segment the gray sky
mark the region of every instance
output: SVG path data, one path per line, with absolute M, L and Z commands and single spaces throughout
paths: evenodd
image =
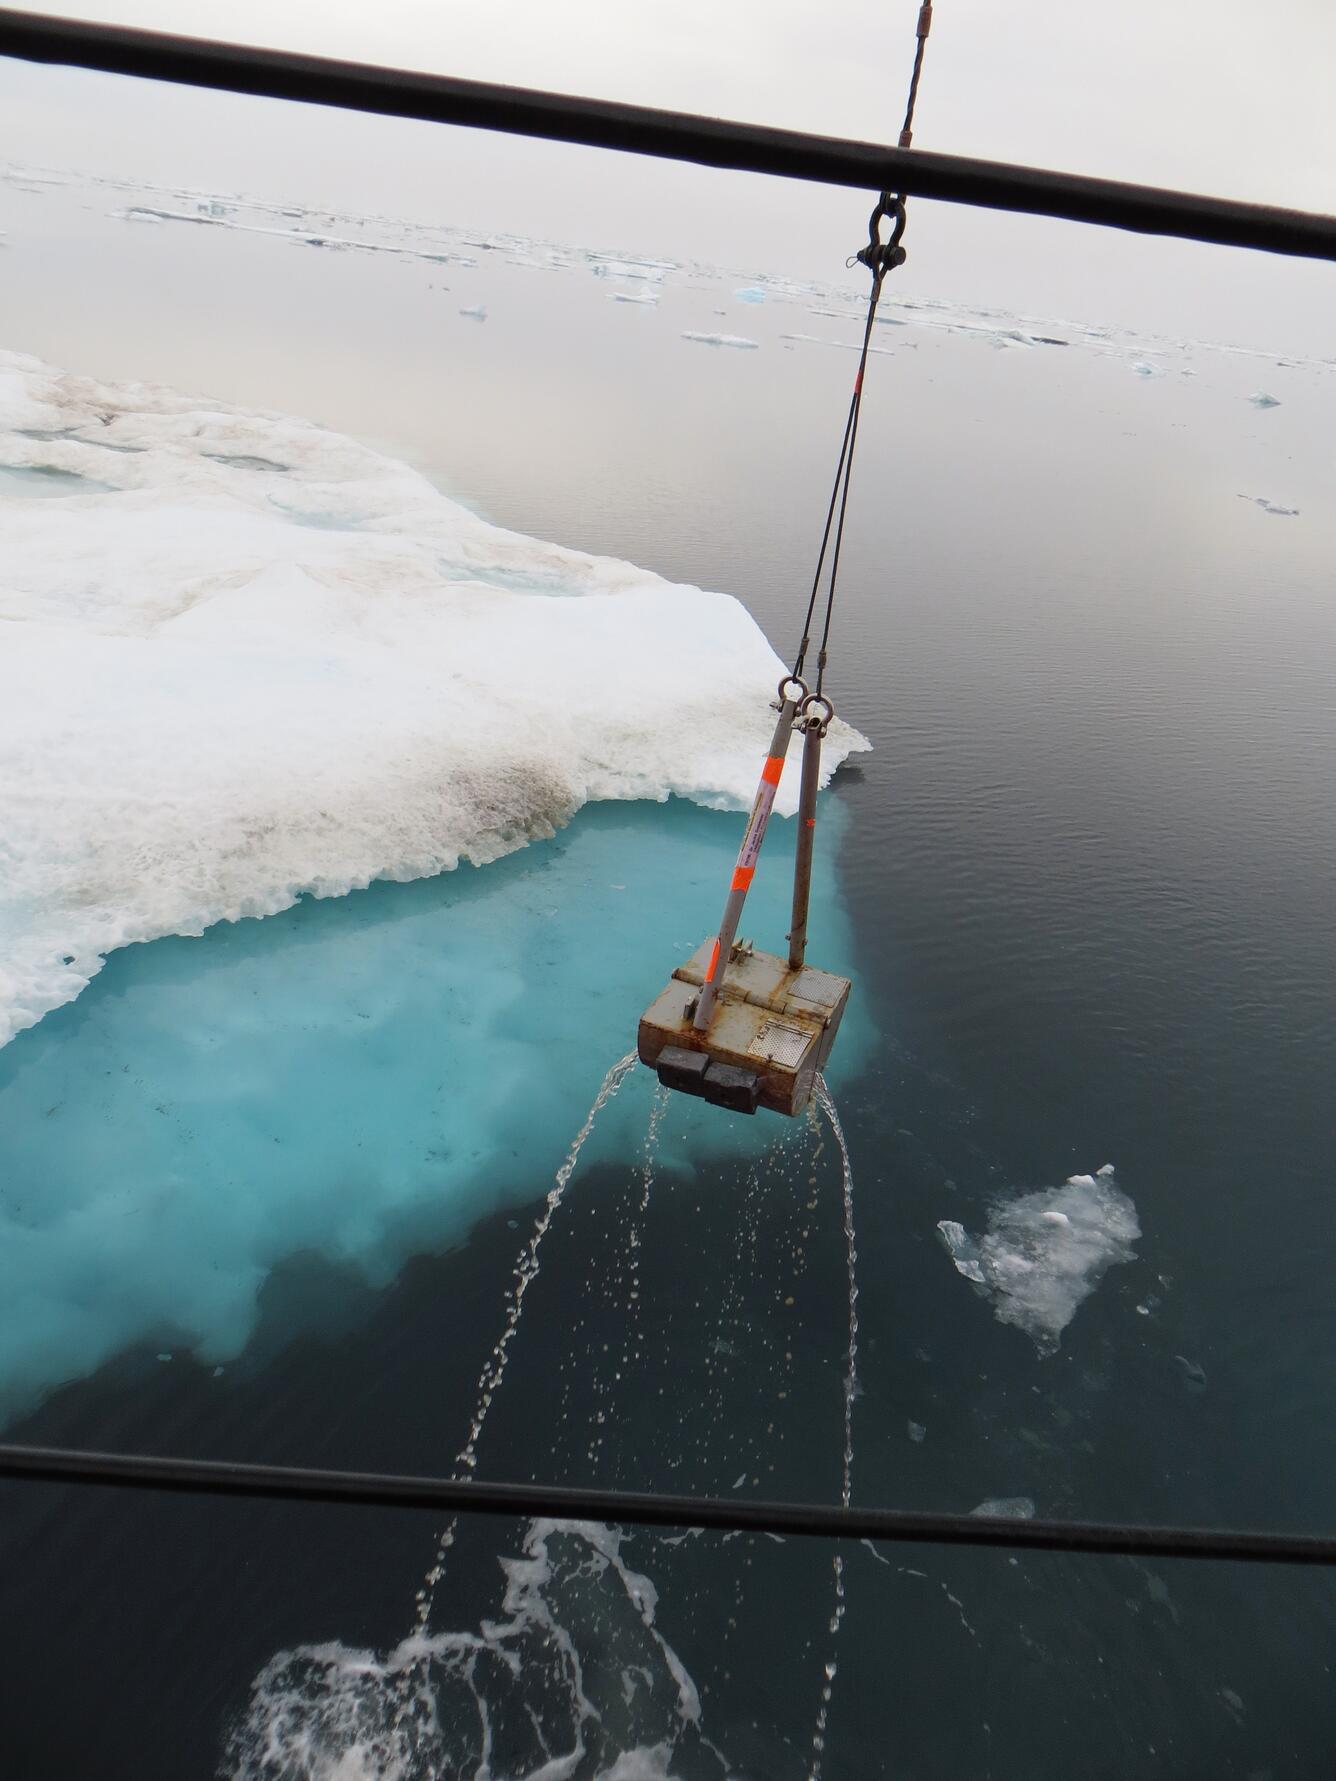
M 500 228 L 796 275 L 836 277 L 862 236 L 867 203 L 861 196 L 488 136 L 0 63 L 6 156 Z M 1102 0 L 1009 0 L 938 0 L 915 133 L 918 146 L 1323 209 L 1336 208 L 1336 7 L 1327 0 Z M 84 0 L 79 15 L 765 121 L 857 137 L 893 140 L 902 113 L 917 0 L 649 0 L 269 0 Z M 1336 269 L 925 204 L 915 206 L 903 290 L 1325 354 L 1336 352 Z

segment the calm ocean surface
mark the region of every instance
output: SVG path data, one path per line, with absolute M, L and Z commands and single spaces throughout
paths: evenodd
M 1028 1498 L 1039 1515 L 1331 1531 L 1334 1525 L 1336 1073 L 1333 367 L 1212 347 L 955 309 L 892 311 L 870 371 L 829 683 L 876 751 L 839 777 L 835 885 L 865 1022 L 837 1096 L 852 1161 L 858 1240 L 861 1393 L 854 1404 L 854 1501 L 965 1512 L 985 1500 Z M 1317 1778 L 1336 1770 L 1336 1588 L 1299 1571 L 858 1547 L 845 1555 L 846 1614 L 836 1635 L 830 1553 L 795 1542 L 596 1536 L 480 1525 L 462 1530 L 434 1596 L 433 1629 L 511 1625 L 515 1667 L 436 1652 L 439 1731 L 395 1746 L 385 1705 L 412 1693 L 387 1657 L 407 1633 L 439 1530 L 430 1518 L 7 1487 L 0 1496 L 1 1736 L 13 1774 L 130 1777 L 474 1774 L 486 1720 L 496 1775 L 528 1775 L 583 1737 L 581 1774 L 806 1777 L 827 1663 L 836 1661 L 820 1774 L 916 1781 Z M 339 251 L 239 229 L 113 218 L 130 201 L 187 210 L 195 200 L 11 180 L 0 188 L 4 283 L 0 344 L 109 380 L 151 380 L 313 419 L 376 443 L 497 523 L 736 594 L 791 656 L 854 365 L 858 290 L 735 296 L 756 277 L 675 267 L 651 304 L 612 301 L 646 286 L 513 245 L 463 248 L 472 265 Z M 622 1087 L 636 1141 L 593 1138 L 549 1238 L 478 1453 L 480 1475 L 839 1500 L 847 1306 L 838 1162 L 829 1136 L 776 1130 L 773 1155 L 699 1162 L 669 1106 L 646 1153 L 653 1101 L 642 1071 Z M 447 1470 L 466 1435 L 519 1250 L 551 1179 L 515 1180 L 499 1156 L 494 1200 L 463 1248 L 417 1254 L 385 1281 L 305 1255 L 275 1257 L 256 1339 L 222 1381 L 189 1357 L 134 1351 L 57 1391 L 8 1438 L 398 1470 Z M 0 1052 L 0 1136 L 93 1035 L 295 963 L 320 977 L 412 922 L 450 924 L 455 890 L 402 885 L 116 956 L 88 994 Z M 937 1222 L 984 1234 L 1001 1207 L 1111 1162 L 1141 1231 L 1047 1351 L 952 1268 Z M 688 849 L 702 909 L 719 901 L 739 819 L 640 806 L 583 814 L 565 837 L 481 872 L 459 899 L 522 889 L 565 844 L 573 898 L 608 846 L 656 863 Z M 85 1121 L 82 1167 L 115 1169 L 112 1127 L 101 1152 Z M 341 1646 L 361 1665 L 307 1654 L 266 1673 L 276 1653 Z M 72 1165 L 58 1131 L 31 1175 Z M 683 339 L 686 332 L 746 337 L 755 351 Z M 626 937 L 652 963 L 657 934 Z

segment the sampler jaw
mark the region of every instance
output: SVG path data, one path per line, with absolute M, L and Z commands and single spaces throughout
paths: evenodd
M 807 1108 L 817 1076 L 829 1057 L 851 990 L 851 980 L 808 966 L 793 968 L 783 958 L 753 950 L 745 940 L 733 947 L 707 1031 L 697 1033 L 692 1022 L 713 943 L 707 939 L 673 976 L 639 1022 L 637 1050 L 641 1061 L 655 1068 L 663 1085 L 735 1112 L 754 1113 L 760 1107 L 793 1117 Z

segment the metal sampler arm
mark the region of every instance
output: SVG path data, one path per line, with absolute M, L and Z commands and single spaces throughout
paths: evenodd
M 795 677 L 787 677 L 780 685 L 780 712 L 737 859 L 716 943 L 711 953 L 693 1019 L 693 1029 L 700 1034 L 708 1030 L 717 997 L 718 986 L 729 961 L 745 899 L 755 871 L 756 862 L 774 801 L 800 700 L 806 697 L 806 685 Z M 788 695 L 793 687 L 800 689 L 796 698 Z
M 794 886 L 788 960 L 790 968 L 796 970 L 804 966 L 822 742 L 829 720 L 829 712 L 823 721 L 809 714 L 803 719 L 804 737 L 801 785 L 796 845 Z

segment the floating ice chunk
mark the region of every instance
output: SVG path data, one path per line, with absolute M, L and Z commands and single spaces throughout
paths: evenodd
M 1147 379 L 1159 378 L 1165 374 L 1163 368 L 1144 361 L 1134 361 L 1131 366 L 1131 370 L 1138 376 Z
M 1061 1188 L 1041 1190 L 993 1207 L 986 1235 L 976 1239 L 955 1221 L 940 1221 L 937 1228 L 957 1270 L 991 1300 L 997 1320 L 1019 1327 L 1033 1339 L 1041 1355 L 1056 1352 L 1062 1332 L 1110 1266 L 1132 1260 L 1140 1228 L 1132 1201 L 1113 1185 L 1111 1177 L 1073 1176 Z
M 1241 494 L 1238 497 L 1257 505 L 1265 512 L 1272 515 L 1286 517 L 1299 517 L 1300 510 L 1277 504 L 1266 498 Z
M 1280 400 L 1264 392 L 1255 392 L 1248 397 L 1249 402 L 1255 409 L 1266 410 L 1280 406 Z
M 759 286 L 745 286 L 734 291 L 734 296 L 736 300 L 749 304 L 762 304 L 767 300 L 768 292 Z
M 971 1516 L 1023 1520 L 1033 1519 L 1035 1513 L 1035 1505 L 1032 1499 L 1023 1496 L 985 1499 L 969 1512 Z
M 686 340 L 715 347 L 728 347 L 742 349 L 757 349 L 759 343 L 746 337 L 698 331 L 684 331 L 681 337 Z
M 636 292 L 613 291 L 609 294 L 614 302 L 647 306 L 657 306 L 659 299 L 659 295 L 656 291 Z
M 1112 1177 L 1115 1172 L 1114 1164 L 1107 1163 L 1099 1168 L 1096 1172 L 1097 1178 L 1102 1179 L 1106 1179 Z
M 459 314 L 462 318 L 474 320 L 480 322 L 484 322 L 488 319 L 486 307 L 480 304 L 460 308 Z
M 670 263 L 609 259 L 596 261 L 592 268 L 594 276 L 602 278 L 615 278 L 643 280 L 655 283 L 661 283 L 666 272 L 672 269 Z
M 404 880 L 498 857 L 556 829 L 587 800 L 687 797 L 719 809 L 748 806 L 781 662 L 739 602 L 486 525 L 405 466 L 311 423 L 199 402 L 169 390 L 66 376 L 22 356 L 0 353 L 0 464 L 97 479 L 112 492 L 73 492 L 56 501 L 4 496 L 4 644 L 0 665 L 0 1044 L 78 994 L 114 947 L 287 908 L 304 893 L 332 897 L 381 876 Z M 596 676 L 603 686 L 594 710 L 573 707 L 567 688 Z M 863 740 L 837 725 L 826 751 L 831 769 Z M 696 639 L 709 634 L 717 669 L 701 679 Z M 785 775 L 778 807 L 794 809 L 796 768 Z
M 916 1444 L 922 1444 L 926 1437 L 926 1426 L 909 1419 L 906 1426 L 909 1439 Z
M 1173 1356 L 1182 1372 L 1185 1383 L 1194 1390 L 1205 1390 L 1207 1383 L 1207 1378 L 1202 1365 L 1180 1354 Z

